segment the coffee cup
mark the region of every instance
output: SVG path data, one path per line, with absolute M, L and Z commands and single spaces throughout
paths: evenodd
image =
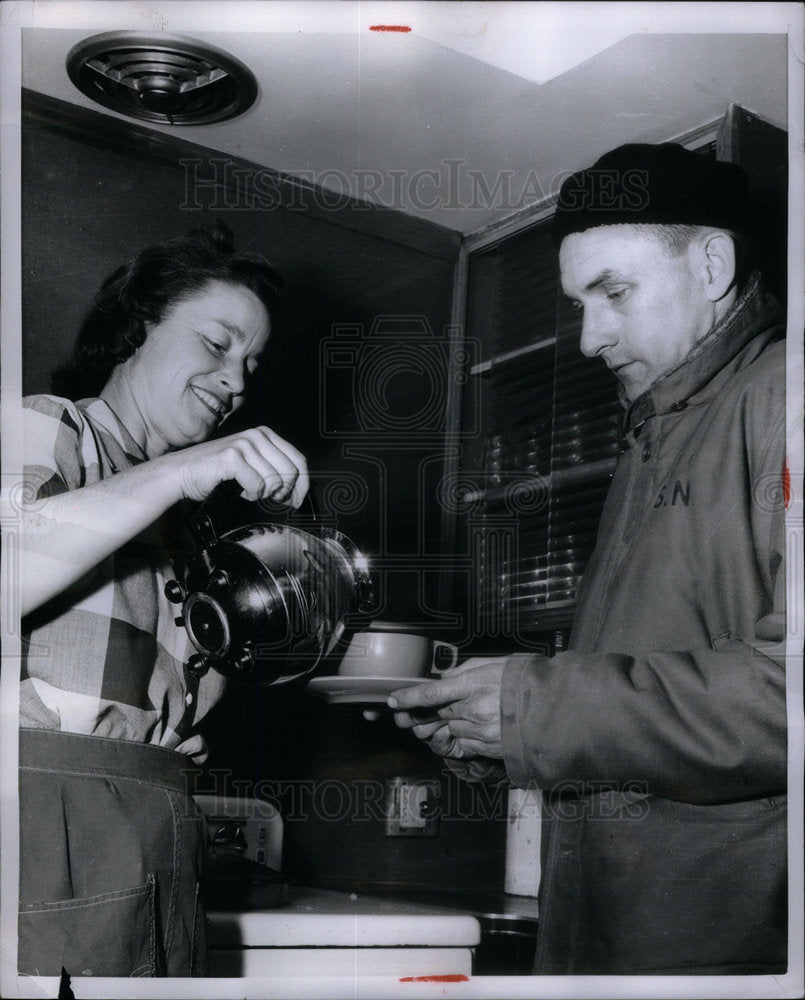
M 340 676 L 359 677 L 387 677 L 396 678 L 425 677 L 430 674 L 439 673 L 456 665 L 459 650 L 454 645 L 409 631 L 396 623 L 385 628 L 382 623 L 374 623 L 368 629 L 353 634 L 339 665 L 338 672 Z

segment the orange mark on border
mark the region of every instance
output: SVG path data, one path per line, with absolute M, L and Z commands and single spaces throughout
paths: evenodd
M 369 28 L 370 31 L 385 32 L 390 32 L 407 33 L 412 30 L 409 26 L 399 25 L 374 25 Z
M 789 509 L 790 502 L 791 488 L 790 472 L 786 462 L 783 467 L 782 476 L 782 484 L 785 509 Z
M 458 982 L 469 982 L 469 977 L 463 974 L 447 974 L 443 975 L 435 975 L 399 978 L 399 982 L 435 982 L 439 983 Z

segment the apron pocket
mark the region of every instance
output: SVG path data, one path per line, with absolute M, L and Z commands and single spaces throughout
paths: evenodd
M 200 903 L 200 883 L 196 883 L 195 896 L 195 903 L 193 917 L 192 946 L 190 963 L 191 969 L 191 975 L 195 977 L 204 977 L 209 975 L 206 918 L 206 914 Z
M 23 975 L 59 976 L 63 968 L 71 977 L 90 976 L 158 976 L 157 961 L 154 876 L 149 876 L 146 882 L 135 886 L 88 897 L 52 902 L 36 902 L 22 906 L 19 915 L 19 971 Z

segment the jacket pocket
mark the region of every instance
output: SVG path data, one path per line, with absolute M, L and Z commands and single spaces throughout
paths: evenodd
M 729 631 L 724 631 L 710 636 L 710 645 L 713 650 L 718 651 L 725 648 L 731 643 L 735 642 L 734 638 Z
M 50 902 L 34 902 L 21 907 L 19 915 L 19 970 L 22 975 L 60 976 L 62 968 L 72 977 L 87 976 L 158 976 L 155 906 L 155 879 L 149 875 L 147 881 L 138 885 L 93 896 Z

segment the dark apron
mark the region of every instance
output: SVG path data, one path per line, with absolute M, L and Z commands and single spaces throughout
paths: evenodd
M 199 903 L 199 881 L 203 857 L 203 821 L 191 796 L 196 769 L 188 757 L 156 746 L 52 731 L 25 729 L 20 730 L 20 856 L 19 973 L 26 975 L 59 976 L 63 969 L 71 976 L 188 976 L 205 974 L 207 958 L 204 914 Z

